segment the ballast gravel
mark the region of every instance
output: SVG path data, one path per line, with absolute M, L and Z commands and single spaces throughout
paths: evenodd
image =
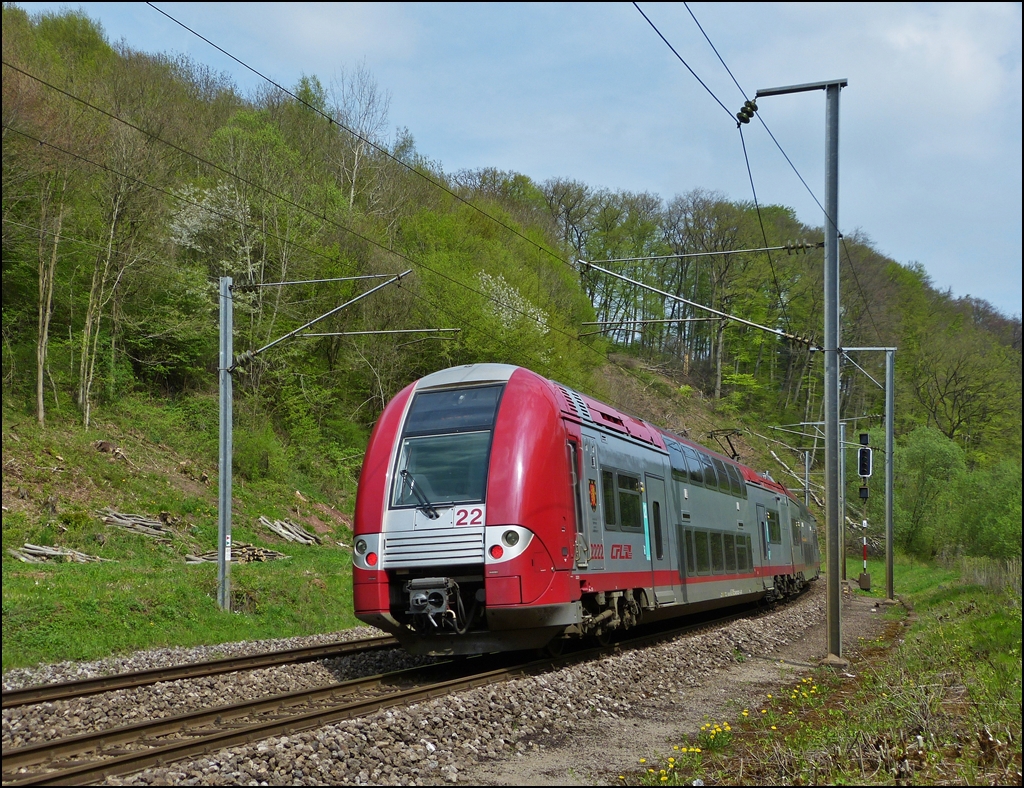
M 319 687 L 351 679 L 413 667 L 433 661 L 429 658 L 414 657 L 396 648 L 325 660 L 164 682 L 89 696 L 4 709 L 2 720 L 2 746 L 6 749 L 184 713 L 231 703 Z M 182 664 L 229 656 L 240 656 L 382 635 L 376 628 L 361 627 L 329 636 L 235 643 L 214 647 L 162 649 L 75 667 L 67 663 L 19 673 L 19 678 L 30 679 L 24 686 L 40 682 L 40 672 L 46 678 L 59 676 L 58 681 L 66 681 L 69 672 L 80 678 Z
M 810 593 L 763 616 L 736 621 L 656 645 L 558 669 L 541 676 L 526 677 L 303 732 L 221 751 L 201 759 L 107 779 L 111 785 L 283 785 L 354 784 L 429 785 L 457 783 L 463 770 L 482 761 L 524 758 L 570 736 L 578 726 L 590 721 L 641 714 L 645 698 L 678 695 L 702 684 L 714 673 L 748 656 L 769 656 L 825 619 L 821 582 Z M 131 699 L 141 718 L 184 710 L 153 688 L 149 707 L 138 693 Z M 217 690 L 237 699 L 239 675 L 224 682 L 201 702 L 210 706 Z M 100 725 L 104 712 L 75 708 L 80 724 Z M 45 726 L 68 736 L 66 716 L 47 713 Z M 290 666 L 285 680 L 280 669 L 270 670 L 275 691 L 283 691 L 280 681 L 302 681 Z M 41 735 L 27 714 L 20 719 L 17 736 Z M 79 699 L 75 704 L 103 706 L 105 695 L 94 701 Z M 413 659 L 398 652 L 383 652 L 396 661 Z M 8 746 L 8 716 L 4 710 L 4 748 Z M 174 650 L 179 663 L 187 650 Z M 157 704 L 168 700 L 167 712 Z M 330 668 L 307 666 L 313 672 Z M 286 647 L 278 640 L 273 648 Z M 408 662 L 387 669 L 416 664 Z

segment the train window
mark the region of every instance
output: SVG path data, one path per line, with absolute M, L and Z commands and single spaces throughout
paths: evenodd
M 661 517 L 660 506 L 660 502 L 654 501 L 652 504 L 652 512 L 654 528 L 656 556 L 658 560 L 662 560 L 664 556 L 663 539 Z
M 483 501 L 486 484 L 487 461 L 491 440 L 490 430 L 463 434 L 453 434 L 404 438 L 402 445 L 392 502 L 394 507 L 411 507 L 423 505 L 423 497 L 433 505 L 444 503 L 466 503 Z
M 794 550 L 801 544 L 801 522 L 797 520 L 791 520 L 792 539 L 792 543 Z
M 745 485 L 739 471 L 735 466 L 727 465 L 727 470 L 733 494 L 739 497 L 745 497 Z
M 725 568 L 724 559 L 722 534 L 718 532 L 712 532 L 710 535 L 710 542 L 712 566 L 713 572 L 717 574 L 724 572 Z
M 710 574 L 710 564 L 708 540 L 708 533 L 704 531 L 694 531 L 694 551 L 697 574 Z
M 602 491 L 605 523 L 608 528 L 613 529 L 617 528 L 615 497 L 614 476 L 612 472 L 603 470 L 601 474 L 602 480 Z
M 503 386 L 492 386 L 419 392 L 415 396 L 406 419 L 404 431 L 405 436 L 489 430 L 493 427 L 496 412 Z
M 717 471 L 720 488 L 722 492 L 729 494 L 733 492 L 731 488 L 731 479 L 728 473 L 726 464 L 721 460 L 717 458 L 711 458 L 714 465 Z
M 618 478 L 618 499 L 620 519 L 620 524 L 623 529 L 643 530 L 643 518 L 639 478 L 619 473 Z
M 687 464 L 691 482 L 699 485 L 703 485 L 704 481 L 702 466 L 695 451 L 691 447 L 683 446 L 682 448 Z
M 702 462 L 703 466 L 705 485 L 709 488 L 714 489 L 718 489 L 717 474 L 710 457 L 701 453 L 699 456 Z
M 748 572 L 750 568 L 748 565 L 749 553 L 747 547 L 747 541 L 750 539 L 744 535 L 737 535 L 735 540 L 736 558 L 737 570 L 742 573 Z
M 774 544 L 782 544 L 782 534 L 778 511 L 772 510 L 768 510 L 766 515 L 768 530 L 768 542 Z
M 694 561 L 693 533 L 690 528 L 685 531 L 685 546 L 686 558 L 687 574 L 692 576 L 696 573 Z
M 735 536 L 732 534 L 724 534 L 723 538 L 725 562 L 725 568 L 727 572 L 735 573 L 737 569 L 735 543 Z
M 686 473 L 687 467 L 679 444 L 665 437 L 664 441 L 669 455 L 670 463 L 673 473 L 677 472 Z

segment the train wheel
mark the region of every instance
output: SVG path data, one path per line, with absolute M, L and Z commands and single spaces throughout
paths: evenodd
M 612 641 L 612 633 L 608 630 L 603 630 L 598 634 L 594 635 L 593 637 L 598 646 L 603 648 L 609 646 Z

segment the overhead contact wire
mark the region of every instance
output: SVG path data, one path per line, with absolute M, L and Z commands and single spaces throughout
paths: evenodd
M 734 121 L 734 115 L 689 65 L 640 7 L 634 0 L 633 5 L 672 52 L 715 101 L 727 114 Z
M 880 333 L 876 324 L 866 296 L 862 288 L 845 241 L 834 220 L 827 212 L 767 125 L 760 113 L 755 113 L 758 119 L 768 134 L 804 187 L 829 221 L 839 234 L 843 244 L 858 291 L 865 306 L 866 312 L 878 339 L 882 341 Z M 684 2 L 686 9 L 709 45 L 731 78 L 744 99 L 748 101 L 748 96 L 691 9 L 688 3 Z M 749 176 L 750 168 L 748 159 L 747 166 Z M 747 156 L 744 142 L 744 156 Z M 751 176 L 751 185 L 753 191 L 753 182 Z M 758 210 L 759 220 L 761 212 Z M 755 193 L 755 206 L 757 201 Z M 762 223 L 762 234 L 764 229 Z

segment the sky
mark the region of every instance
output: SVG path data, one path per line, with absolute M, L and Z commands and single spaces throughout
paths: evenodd
M 579 180 L 594 187 L 655 193 L 667 200 L 698 187 L 748 202 L 753 197 L 735 121 L 684 66 L 631 3 L 570 4 L 156 3 L 158 7 L 284 86 L 294 87 L 302 75 L 317 75 L 326 86 L 340 74 L 364 66 L 390 96 L 389 133 L 408 127 L 420 153 L 450 172 L 488 167 L 521 172 L 540 182 L 555 176 Z M 748 97 L 763 88 L 846 78 L 840 101 L 839 222 L 841 233 L 866 235 L 878 251 L 904 264 L 921 263 L 938 289 L 985 299 L 1009 317 L 1022 315 L 1021 4 L 784 4 L 640 3 L 640 7 L 719 101 L 734 114 L 745 99 L 690 15 L 691 10 Z M 31 12 L 77 7 L 101 23 L 109 39 L 146 52 L 182 53 L 230 76 L 244 93 L 261 88 L 263 81 L 144 3 L 27 3 L 17 4 Z M 758 111 L 814 194 L 823 202 L 825 154 L 825 96 L 819 91 L 761 99 Z M 823 213 L 757 119 L 743 128 L 759 202 L 792 207 L 802 223 L 821 228 Z

